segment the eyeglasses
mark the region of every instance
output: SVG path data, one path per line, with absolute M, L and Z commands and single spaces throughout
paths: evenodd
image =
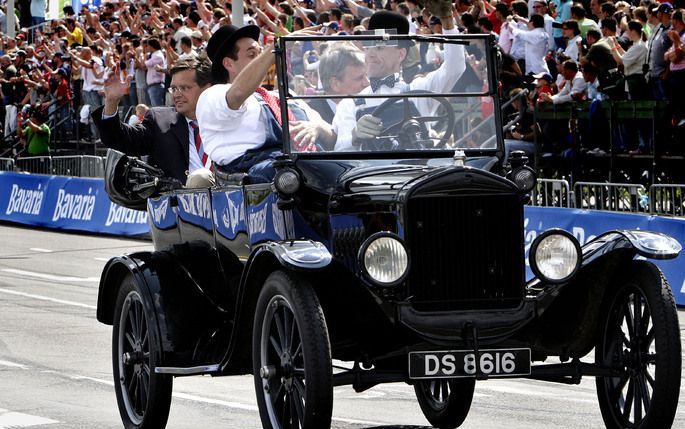
M 189 91 L 195 87 L 196 86 L 188 86 L 182 85 L 180 86 L 170 86 L 168 90 L 172 95 L 177 91 L 183 94 L 187 93 Z

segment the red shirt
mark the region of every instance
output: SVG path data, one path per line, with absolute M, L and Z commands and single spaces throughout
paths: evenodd
M 72 94 L 70 89 L 69 84 L 65 78 L 61 77 L 56 90 L 55 94 L 58 99 L 58 103 L 61 107 L 67 103 L 71 103 L 72 99 Z

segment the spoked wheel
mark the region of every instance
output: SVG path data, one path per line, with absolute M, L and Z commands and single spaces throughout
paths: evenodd
M 257 304 L 253 335 L 253 360 L 256 395 L 263 427 L 270 429 L 325 429 L 330 427 L 333 401 L 332 369 L 329 339 L 323 312 L 313 288 L 307 283 L 288 273 L 276 271 L 266 279 Z
M 155 330 L 150 328 L 149 322 L 151 318 L 146 311 L 141 294 L 131 277 L 127 276 L 123 279 L 116 305 L 113 332 L 113 369 L 115 390 L 120 414 L 125 427 L 129 429 L 158 428 L 165 427 L 169 413 L 173 381 L 170 375 L 155 374 L 154 369 L 160 361 L 161 343 Z
M 663 275 L 653 264 L 643 261 L 633 261 L 626 272 L 629 273 L 613 300 L 609 310 L 604 330 L 596 349 L 596 363 L 611 367 L 621 372 L 619 377 L 597 377 L 596 381 L 599 403 L 603 418 L 608 428 L 667 428 L 672 426 L 678 402 L 681 376 L 681 354 L 680 337 L 677 313 L 672 293 Z
M 422 380 L 417 382 L 414 386 L 416 396 L 423 413 L 432 426 L 442 429 L 450 429 L 459 427 L 464 421 L 468 414 L 471 404 L 475 387 L 475 379 L 435 379 L 433 380 Z

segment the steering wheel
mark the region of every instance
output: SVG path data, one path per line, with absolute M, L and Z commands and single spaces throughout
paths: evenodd
M 430 148 L 446 146 L 452 134 L 456 120 L 454 111 L 450 103 L 445 97 L 437 96 L 424 97 L 438 102 L 443 112 L 433 116 L 412 115 L 418 110 L 408 96 L 399 98 L 389 98 L 376 107 L 371 114 L 376 117 L 381 117 L 382 113 L 399 103 L 403 104 L 403 112 L 402 119 L 384 128 L 379 136 L 374 139 L 364 140 L 361 145 L 363 149 L 378 151 L 412 149 L 417 148 L 422 149 L 427 148 L 426 142 L 434 142 L 427 137 L 420 138 L 426 128 L 425 123 L 444 121 L 445 125 L 445 132 L 436 145 Z M 416 94 L 432 94 L 428 90 L 412 90 L 402 93 L 407 95 Z

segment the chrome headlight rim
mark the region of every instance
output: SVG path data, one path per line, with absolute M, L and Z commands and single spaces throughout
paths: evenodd
M 539 235 L 533 242 L 529 251 L 529 262 L 531 269 L 536 277 L 537 278 L 549 284 L 559 284 L 567 282 L 574 277 L 580 268 L 582 261 L 582 250 L 579 242 L 572 234 L 565 230 L 554 228 L 546 231 Z M 573 270 L 564 278 L 558 279 L 549 278 L 543 275 L 537 264 L 535 256 L 539 246 L 542 241 L 552 235 L 562 235 L 569 239 L 575 248 L 577 256 L 576 264 Z
M 360 247 L 357 257 L 363 278 L 374 285 L 389 288 L 397 286 L 404 282 L 408 275 L 411 264 L 411 261 L 407 247 L 403 240 L 396 234 L 389 231 L 383 231 L 372 234 L 364 241 Z M 366 252 L 375 241 L 382 238 L 391 238 L 401 245 L 405 253 L 407 262 L 406 267 L 402 275 L 396 280 L 392 282 L 383 282 L 376 279 L 369 273 L 364 261 Z

